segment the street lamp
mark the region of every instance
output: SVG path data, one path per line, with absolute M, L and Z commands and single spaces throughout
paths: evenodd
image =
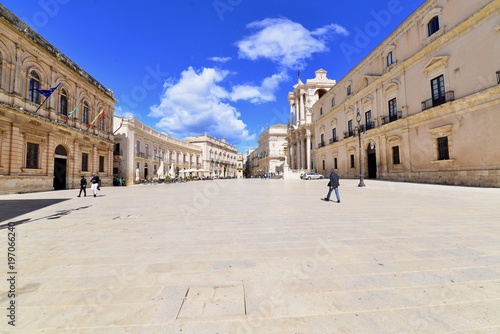
M 365 186 L 363 178 L 363 169 L 362 160 L 361 141 L 361 129 L 360 125 L 361 119 L 361 115 L 359 109 L 359 108 L 357 109 L 356 120 L 358 124 L 358 132 L 359 152 L 359 159 L 360 177 L 360 181 L 358 185 L 358 187 L 363 187 Z

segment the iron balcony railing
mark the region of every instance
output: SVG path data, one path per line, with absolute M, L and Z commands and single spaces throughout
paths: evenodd
M 421 102 L 421 105 L 422 111 L 429 109 L 454 100 L 454 91 L 448 91 L 443 95 L 437 98 L 431 98 L 427 100 Z
M 402 118 L 402 113 L 401 111 L 397 111 L 396 113 L 385 116 L 382 116 L 382 125 L 390 123 Z
M 338 137 L 334 137 L 336 138 L 330 138 L 329 140 L 329 144 L 334 144 L 332 143 L 338 142 Z

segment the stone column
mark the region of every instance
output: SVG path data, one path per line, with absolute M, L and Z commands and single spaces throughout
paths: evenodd
M 302 91 L 300 94 L 300 123 L 302 124 L 305 119 L 304 110 L 304 101 Z
M 305 149 L 306 153 L 306 164 L 307 170 L 310 170 L 311 168 L 311 154 L 310 149 L 311 137 L 311 133 L 309 129 L 307 129 L 306 132 L 306 145 Z

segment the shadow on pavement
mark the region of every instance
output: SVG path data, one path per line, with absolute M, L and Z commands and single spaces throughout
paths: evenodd
M 6 221 L 18 216 L 41 209 L 45 207 L 50 206 L 67 200 L 69 199 L 35 199 L 31 200 L 0 200 L 0 222 Z M 29 218 L 15 222 L 9 221 L 16 225 L 20 225 L 32 221 L 43 219 L 57 219 L 69 214 L 73 211 L 87 208 L 91 206 L 87 206 L 78 208 L 59 211 L 51 215 L 35 219 Z M 6 228 L 9 224 L 0 224 L 0 230 Z

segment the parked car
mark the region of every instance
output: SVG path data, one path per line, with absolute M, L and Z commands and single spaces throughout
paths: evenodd
M 323 179 L 324 177 L 324 176 L 318 173 L 312 172 L 307 172 L 306 174 L 305 172 L 302 178 L 305 180 L 318 179 Z

